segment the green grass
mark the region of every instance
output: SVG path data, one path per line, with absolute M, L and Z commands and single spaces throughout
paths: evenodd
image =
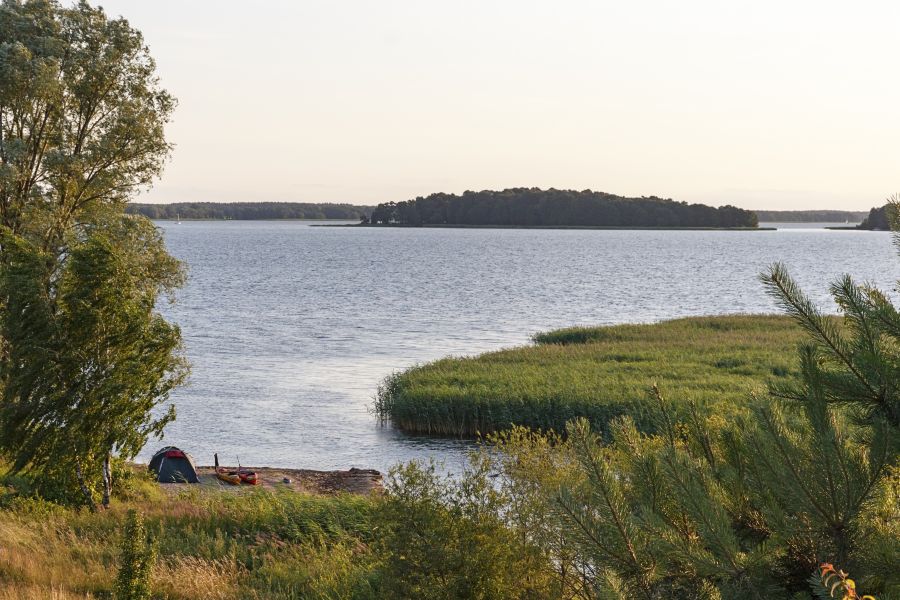
M 368 548 L 374 538 L 372 518 L 377 499 L 352 495 L 320 496 L 287 491 L 240 494 L 185 493 L 176 497 L 169 496 L 154 483 L 143 481 L 129 499 L 116 498 L 110 510 L 96 513 L 59 506 L 17 493 L 18 481 L 8 477 L 4 486 L 0 467 L 0 598 L 110 598 L 119 562 L 121 534 L 128 509 L 136 509 L 145 516 L 147 528 L 158 544 L 159 556 L 153 571 L 153 598 L 193 600 L 206 599 L 271 598 L 275 599 L 347 597 L 351 591 L 365 597 L 374 558 Z
M 678 319 L 654 324 L 565 329 L 536 335 L 535 344 L 466 358 L 447 358 L 390 376 L 379 390 L 376 411 L 404 432 L 468 437 L 519 425 L 560 432 L 571 418 L 584 416 L 601 429 L 615 416 L 632 413 L 641 425 L 641 414 L 636 404 L 645 398 L 654 382 L 676 405 L 695 400 L 699 405 L 724 412 L 737 410 L 753 389 L 763 389 L 768 380 L 792 377 L 797 373 L 796 346 L 805 337 L 799 327 L 787 317 L 767 315 L 746 315 Z

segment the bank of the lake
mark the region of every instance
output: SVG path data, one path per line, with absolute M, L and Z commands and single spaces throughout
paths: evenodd
M 603 226 L 581 225 L 505 225 L 483 224 L 418 224 L 414 225 L 402 223 L 361 223 L 317 224 L 311 225 L 318 227 L 352 227 L 375 228 L 409 228 L 454 229 L 507 229 L 560 230 L 602 230 L 643 231 L 772 231 L 776 229 L 772 227 L 722 227 L 666 226 Z
M 655 382 L 666 396 L 682 407 L 693 401 L 704 407 L 732 415 L 754 389 L 761 390 L 767 380 L 782 380 L 796 375 L 796 347 L 803 333 L 790 318 L 771 315 L 744 315 L 676 319 L 655 324 L 569 328 L 536 335 L 534 344 L 470 357 L 449 357 L 389 376 L 379 391 L 377 407 L 379 414 L 404 432 L 469 437 L 518 425 L 561 431 L 569 419 L 585 416 L 601 429 L 617 415 L 632 414 L 640 423 L 642 415 L 636 406 Z

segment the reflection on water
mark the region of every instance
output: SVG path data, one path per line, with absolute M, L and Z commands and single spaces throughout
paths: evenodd
M 383 470 L 401 460 L 436 457 L 457 469 L 470 442 L 407 436 L 379 425 L 369 411 L 378 383 L 391 372 L 450 354 L 468 354 L 525 343 L 535 331 L 571 325 L 654 321 L 671 317 L 732 312 L 771 312 L 774 308 L 756 279 L 760 270 L 775 260 L 784 260 L 809 293 L 831 311 L 825 282 L 844 271 L 887 287 L 899 275 L 888 233 L 794 229 L 767 232 L 414 229 L 314 227 L 300 222 L 185 222 L 180 225 L 161 223 L 171 252 L 188 263 L 191 279 L 167 314 L 182 326 L 193 373 L 190 384 L 173 395 L 179 419 L 167 428 L 166 442 L 187 448 L 205 465 L 215 452 L 245 464 L 322 468 L 372 467 Z M 152 442 L 142 456 L 145 460 L 160 443 Z

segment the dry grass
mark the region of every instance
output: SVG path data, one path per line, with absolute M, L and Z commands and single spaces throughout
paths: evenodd
M 58 524 L 55 518 L 36 520 L 17 518 L 16 513 L 4 512 L 0 521 L 0 581 L 15 581 L 21 589 L 65 590 L 69 593 L 88 593 L 107 589 L 115 549 L 94 540 L 81 538 L 72 529 Z
M 157 542 L 159 557 L 153 569 L 153 598 L 172 600 L 230 600 L 240 598 L 272 598 L 343 597 L 335 591 L 349 575 L 353 581 L 368 574 L 361 562 L 348 562 L 348 548 L 365 548 L 363 541 L 371 535 L 370 514 L 374 507 L 373 499 L 356 495 L 319 496 L 293 492 L 272 493 L 261 490 L 243 495 L 184 494 L 176 499 L 162 494 L 141 494 L 141 500 L 117 501 L 109 511 L 97 513 L 63 508 L 27 498 L 0 499 L 0 600 L 16 598 L 110 598 L 118 570 L 121 534 L 128 509 L 136 509 L 144 515 L 147 529 Z
M 88 594 L 82 594 L 70 592 L 60 588 L 40 586 L 36 586 L 17 584 L 5 584 L 0 581 L 0 600 L 93 600 L 95 596 Z
M 161 597 L 171 600 L 196 600 L 200 598 L 207 600 L 230 600 L 239 598 L 239 578 L 245 575 L 245 570 L 233 561 L 219 560 L 210 560 L 189 556 L 160 561 L 156 564 L 153 574 L 153 588 L 155 593 Z

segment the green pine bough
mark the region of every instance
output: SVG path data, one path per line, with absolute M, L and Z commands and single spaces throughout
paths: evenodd
M 534 335 L 535 344 L 471 357 L 450 357 L 393 374 L 384 381 L 378 393 L 374 412 L 397 428 L 412 433 L 468 437 L 504 430 L 516 425 L 563 432 L 568 421 L 582 416 L 602 432 L 613 418 L 630 414 L 641 427 L 652 427 L 641 406 L 654 382 L 665 381 L 668 394 L 683 407 L 692 401 L 702 408 L 713 408 L 724 415 L 739 413 L 752 389 L 764 389 L 767 382 L 790 382 L 798 373 L 796 350 L 805 334 L 790 317 L 771 315 L 732 315 L 678 319 L 652 324 L 568 328 Z

